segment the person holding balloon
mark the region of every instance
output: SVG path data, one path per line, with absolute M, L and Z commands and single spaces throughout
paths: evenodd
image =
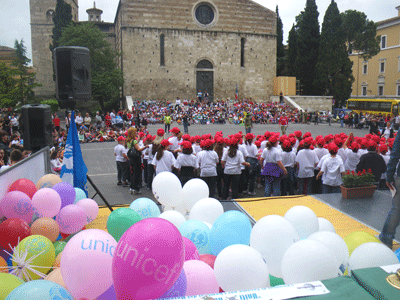
M 241 172 L 241 165 L 250 167 L 250 163 L 244 161 L 244 157 L 241 151 L 238 151 L 238 139 L 232 137 L 229 141 L 229 146 L 228 150 L 224 152 L 221 161 L 222 166 L 224 169 L 224 184 L 223 199 L 227 199 L 229 194 L 229 188 L 231 185 L 232 191 L 232 197 L 233 199 L 238 197 L 238 191 Z
M 168 172 L 172 172 L 174 164 L 175 164 L 175 158 L 172 152 L 168 151 L 169 147 L 171 144 L 168 139 L 163 139 L 165 140 L 162 140 L 155 156 L 153 159 L 152 163 L 154 166 L 156 174 L 157 175 L 162 172 L 166 171 Z

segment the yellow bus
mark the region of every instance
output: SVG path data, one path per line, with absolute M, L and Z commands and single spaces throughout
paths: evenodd
M 352 110 L 354 112 L 360 113 L 360 112 L 372 114 L 377 114 L 381 113 L 383 116 L 388 114 L 396 116 L 399 114 L 400 100 L 398 99 L 348 99 L 347 104 L 347 108 Z

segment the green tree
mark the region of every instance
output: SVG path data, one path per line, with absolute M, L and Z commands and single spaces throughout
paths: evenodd
M 296 62 L 298 54 L 297 41 L 297 34 L 295 25 L 294 24 L 289 32 L 288 39 L 288 47 L 286 59 L 286 63 L 287 75 L 290 76 L 295 77 L 297 76 L 297 72 L 296 67 L 297 63 Z
M 120 88 L 124 83 L 122 71 L 117 66 L 116 59 L 120 54 L 115 52 L 110 45 L 105 39 L 106 36 L 91 22 L 76 24 L 71 24 L 63 30 L 62 36 L 59 42 L 60 46 L 79 46 L 88 48 L 90 52 L 91 76 L 92 98 L 99 102 L 102 110 L 106 110 L 115 104 L 118 100 L 120 96 Z
M 347 44 L 347 49 L 349 54 L 354 52 L 358 52 L 363 59 L 367 60 L 379 53 L 380 49 L 380 36 L 376 36 L 377 29 L 377 25 L 375 22 L 368 20 L 366 15 L 362 12 L 354 10 L 347 10 L 341 14 L 342 22 L 342 26 L 344 31 Z
M 342 20 L 336 2 L 332 0 L 326 11 L 323 22 L 322 27 L 319 54 L 316 67 L 316 78 L 314 82 L 315 90 L 320 94 L 334 96 L 336 107 L 342 106 L 344 102 L 351 94 L 352 83 L 354 82 L 354 78 L 352 74 L 352 63 L 349 58 L 347 53 L 345 33 L 342 26 Z
M 14 77 L 15 75 L 15 71 L 4 63 L 5 62 L 0 62 L 0 107 L 13 107 L 16 103 L 18 98 L 17 81 Z
M 296 77 L 300 82 L 304 94 L 309 95 L 315 94 L 313 82 L 315 78 L 315 68 L 318 57 L 320 38 L 319 25 L 318 18 L 319 14 L 315 0 L 307 0 L 305 9 L 297 18 L 297 24 L 298 28 L 297 33 L 297 45 L 298 53 L 296 61 Z
M 35 100 L 33 89 L 40 85 L 34 82 L 35 77 L 35 73 L 31 72 L 30 68 L 28 66 L 31 60 L 26 56 L 26 48 L 22 39 L 21 41 L 15 40 L 14 49 L 15 49 L 16 59 L 12 61 L 11 66 L 13 66 L 14 76 L 16 78 L 18 78 L 16 87 L 18 96 L 16 100 L 18 104 L 18 102 L 24 103 L 26 101 L 30 102 L 34 102 Z
M 59 41 L 61 38 L 63 29 L 72 23 L 72 9 L 70 5 L 68 4 L 63 0 L 57 0 L 57 1 L 54 14 L 53 19 L 54 26 L 52 30 L 53 35 L 52 36 L 52 42 L 50 45 L 50 51 L 54 52 L 52 51 L 56 48 L 60 46 Z
M 277 76 L 282 76 L 284 72 L 285 66 L 285 51 L 283 43 L 283 24 L 281 19 L 279 15 L 278 5 L 276 6 L 277 22 L 277 66 L 276 70 L 277 72 Z

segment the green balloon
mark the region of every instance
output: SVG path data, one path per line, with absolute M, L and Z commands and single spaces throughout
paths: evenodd
M 112 235 L 115 239 L 118 242 L 121 237 L 126 230 L 136 223 L 142 220 L 139 214 L 135 211 L 129 208 L 120 208 L 113 211 L 109 216 L 107 222 L 107 229 L 110 235 Z
M 0 300 L 5 300 L 10 293 L 16 288 L 20 285 L 24 283 L 25 282 L 21 279 L 11 274 L 5 273 L 0 273 Z
M 285 285 L 284 281 L 283 280 L 283 279 L 275 277 L 271 275 L 269 275 L 270 281 L 270 286 L 273 287 L 281 285 Z
M 65 247 L 67 243 L 68 242 L 62 241 L 58 241 L 54 243 L 55 251 L 55 256 L 57 257 L 59 253 L 61 253 Z

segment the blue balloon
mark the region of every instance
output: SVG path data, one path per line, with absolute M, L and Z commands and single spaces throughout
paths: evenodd
M 75 204 L 80 200 L 88 198 L 88 197 L 84 191 L 82 189 L 78 188 L 74 187 L 76 188 L 74 188 L 76 193 L 75 200 L 74 204 Z
M 400 248 L 399 248 L 394 252 L 397 257 L 399 260 L 400 263 Z
M 21 285 L 16 288 L 8 295 L 7 300 L 19 300 L 23 299 L 36 300 L 74 300 L 71 294 L 63 287 L 53 282 L 45 280 L 32 280 L 34 281 L 27 282 Z
M 180 225 L 179 230 L 183 236 L 187 238 L 193 242 L 197 248 L 199 254 L 211 254 L 211 251 L 209 243 L 209 238 L 211 230 L 209 228 L 204 222 L 197 220 L 188 220 Z
M 247 216 L 241 212 L 231 210 L 233 211 L 228 211 L 219 216 L 214 223 L 211 229 L 210 238 L 210 246 L 212 254 L 217 256 L 223 249 L 231 245 L 240 244 L 249 245 L 250 241 L 250 236 L 252 228 L 251 224 Z
M 137 212 L 142 218 L 143 219 L 157 217 L 160 215 L 160 210 L 157 205 L 154 201 L 148 198 L 138 198 L 132 202 L 129 208 Z

